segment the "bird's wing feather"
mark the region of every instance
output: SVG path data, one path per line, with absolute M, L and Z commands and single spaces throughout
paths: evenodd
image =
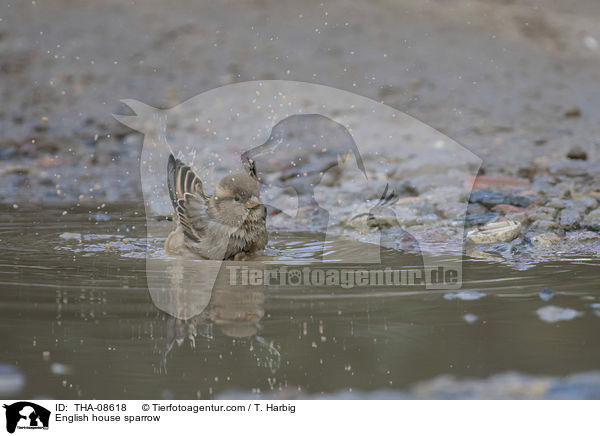
M 185 199 L 186 194 L 189 194 L 205 200 L 206 197 L 203 191 L 201 179 L 195 174 L 192 168 L 177 159 L 176 160 L 172 154 L 169 157 L 167 171 L 168 191 L 175 210 L 179 204 L 179 200 Z
M 208 217 L 206 207 L 206 203 L 207 199 L 202 189 L 202 183 L 200 179 L 189 166 L 177 159 L 171 154 L 169 158 L 167 171 L 168 187 L 170 197 L 177 215 L 178 221 L 182 227 L 185 235 L 193 241 L 198 242 L 202 239 L 208 226 Z

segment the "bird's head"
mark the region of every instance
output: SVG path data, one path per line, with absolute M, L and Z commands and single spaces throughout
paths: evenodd
M 216 218 L 223 223 L 232 226 L 240 227 L 244 222 L 257 222 L 266 218 L 266 209 L 260 198 L 259 186 L 256 180 L 247 174 L 240 173 L 227 176 L 222 179 L 217 186 L 214 194 L 211 198 L 210 205 Z

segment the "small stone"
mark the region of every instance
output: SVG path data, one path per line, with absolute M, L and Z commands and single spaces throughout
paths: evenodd
M 571 118 L 580 117 L 581 115 L 581 111 L 579 107 L 575 106 L 574 106 L 565 111 L 564 116 L 567 118 Z
M 544 301 L 549 301 L 554 295 L 554 293 L 551 288 L 547 287 L 544 287 L 538 295 Z
M 550 174 L 556 176 L 577 177 L 584 176 L 588 175 L 589 171 L 589 165 L 587 161 L 577 160 L 569 160 L 556 163 L 550 166 L 549 169 Z
M 478 203 L 469 203 L 467 207 L 467 214 L 470 215 L 474 215 L 488 212 L 488 209 L 484 206 Z
M 474 183 L 473 187 L 474 191 L 485 190 L 494 187 L 499 187 L 512 190 L 525 188 L 530 186 L 530 182 L 528 178 L 521 177 L 517 178 L 512 177 L 496 176 L 479 175 L 474 179 Z M 522 168 L 528 168 L 525 172 L 534 170 L 525 164 Z
M 522 196 L 506 195 L 487 190 L 481 190 L 472 193 L 469 202 L 472 203 L 478 203 L 492 209 L 495 206 L 503 204 L 507 204 L 523 208 L 528 207 L 531 202 L 529 198 Z
M 487 212 L 478 214 L 470 215 L 465 216 L 465 224 L 468 226 L 476 226 L 483 225 L 489 222 L 494 220 L 499 217 L 499 214 L 495 212 Z
M 574 230 L 579 228 L 580 224 L 581 218 L 580 214 L 576 211 L 572 209 L 563 209 L 559 216 L 559 223 L 564 229 L 569 230 Z
M 492 244 L 500 242 L 509 242 L 515 239 L 519 235 L 522 226 L 520 222 L 512 221 L 504 221 L 500 222 L 493 222 L 477 228 L 468 232 L 466 236 L 466 242 L 477 245 L 480 244 Z
M 565 236 L 565 240 L 579 242 L 590 241 L 600 239 L 600 235 L 596 232 L 583 230 L 584 231 L 578 231 L 568 232 Z
M 596 208 L 598 206 L 598 202 L 595 198 L 588 196 L 584 196 L 573 200 L 573 207 L 580 213 L 584 214 L 589 211 Z
M 508 203 L 513 206 L 524 208 L 528 207 L 531 203 L 531 199 L 525 196 L 520 196 L 511 195 L 507 196 Z
M 508 220 L 517 221 L 521 223 L 525 223 L 527 220 L 527 214 L 524 212 L 521 212 L 517 213 L 507 213 L 504 217 Z
M 567 158 L 575 160 L 587 160 L 588 156 L 586 151 L 581 147 L 576 145 L 576 146 L 571 147 L 567 153 Z
M 500 204 L 493 207 L 492 211 L 500 213 L 504 215 L 508 214 L 509 213 L 517 213 L 525 211 L 524 210 L 524 209 L 519 207 L 508 204 Z
M 539 219 L 544 219 L 548 217 L 552 219 L 556 218 L 558 214 L 558 210 L 554 208 L 546 206 L 541 206 L 543 207 L 538 207 L 533 213 L 532 218 Z
M 438 212 L 440 216 L 447 219 L 450 218 L 457 218 L 462 216 L 465 212 L 465 203 L 452 202 L 438 207 Z
M 560 241 L 561 239 L 559 236 L 551 232 L 543 233 L 532 237 L 531 242 L 534 246 L 542 248 L 548 248 Z
M 583 226 L 588 229 L 591 230 L 596 231 L 600 231 L 600 208 L 599 208 L 592 211 L 586 215 L 583 221 Z
M 552 198 L 547 204 L 546 202 L 546 207 L 548 207 L 556 209 L 564 209 L 566 206 L 566 201 L 562 199 L 556 198 Z
M 532 228 L 544 231 L 554 230 L 558 228 L 559 227 L 557 223 L 551 220 L 545 220 L 541 219 L 543 220 L 537 220 L 532 224 Z
M 503 194 L 497 193 L 487 190 L 481 190 L 472 193 L 469 200 L 470 203 L 478 203 L 490 208 L 500 204 L 505 203 L 505 197 Z

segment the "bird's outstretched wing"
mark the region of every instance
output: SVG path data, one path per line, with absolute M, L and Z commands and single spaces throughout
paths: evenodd
M 208 217 L 206 209 L 206 197 L 202 189 L 202 183 L 200 179 L 189 166 L 177 159 L 171 154 L 168 161 L 167 174 L 169 194 L 179 222 L 186 236 L 195 242 L 199 242 L 206 231 L 208 223 Z

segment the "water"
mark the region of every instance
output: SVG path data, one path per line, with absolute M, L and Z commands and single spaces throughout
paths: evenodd
M 225 289 L 212 297 L 209 311 L 187 322 L 176 320 L 154 307 L 147 289 L 145 261 L 146 233 L 141 203 L 102 209 L 60 209 L 2 206 L 0 225 L 0 363 L 7 374 L 17 374 L 26 381 L 0 388 L 0 396 L 103 399 L 120 398 L 206 399 L 231 395 L 338 395 L 348 391 L 359 398 L 384 396 L 386 392 L 398 392 L 443 375 L 453 375 L 458 381 L 485 378 L 511 371 L 518 373 L 517 380 L 536 375 L 562 376 L 596 370 L 600 365 L 600 292 L 597 287 L 598 261 L 583 259 L 538 264 L 524 271 L 491 260 L 464 260 L 464 286 L 460 292 L 382 288 L 326 289 Z M 265 262 L 311 258 L 312 243 L 310 234 L 277 234 L 261 259 Z M 399 258 L 408 265 L 420 264 L 414 255 L 406 254 Z M 569 319 L 554 321 L 545 317 L 556 313 Z M 539 295 L 544 287 L 551 287 L 553 294 L 544 293 Z

